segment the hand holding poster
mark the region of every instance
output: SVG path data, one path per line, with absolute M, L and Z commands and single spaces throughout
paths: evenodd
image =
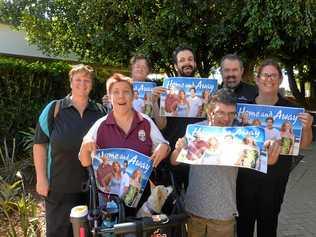
M 193 165 L 208 165 L 231 166 L 241 167 L 253 169 L 265 173 L 267 172 L 267 155 L 264 146 L 264 130 L 263 128 L 251 126 L 247 127 L 221 127 L 192 124 L 187 126 L 186 134 L 187 146 L 182 149 L 177 159 L 177 162 L 181 162 Z
M 286 155 L 298 155 L 299 151 L 299 146 L 301 138 L 302 124 L 298 118 L 299 113 L 305 112 L 303 108 L 299 108 L 276 106 L 257 105 L 251 104 L 237 104 L 237 109 L 238 117 L 240 121 L 244 126 L 251 125 L 261 126 L 265 129 L 266 145 L 268 146 L 270 141 L 279 140 L 281 141 L 281 154 Z
M 107 149 L 98 149 L 93 159 L 92 165 L 94 170 L 97 183 L 97 188 L 101 191 L 106 193 L 115 194 L 122 198 L 126 205 L 132 207 L 136 207 L 140 199 L 149 178 L 152 171 L 152 160 L 148 157 L 140 153 L 130 149 L 118 148 L 111 148 Z
M 175 77 L 170 77 L 163 80 L 163 87 L 167 89 L 167 93 L 161 95 L 160 100 L 160 116 L 181 117 L 206 117 L 206 105 L 209 100 L 211 94 L 213 94 L 217 89 L 217 80 L 206 78 Z
M 146 114 L 151 117 L 153 117 L 153 112 L 152 95 L 152 91 L 155 86 L 156 88 L 156 83 L 152 82 L 142 82 L 136 81 L 134 82 L 133 83 L 134 97 L 133 104 L 133 108 L 137 111 Z

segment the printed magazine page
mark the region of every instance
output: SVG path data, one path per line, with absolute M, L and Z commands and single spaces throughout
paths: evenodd
M 111 148 L 107 149 L 98 149 L 93 159 L 92 163 L 95 174 L 98 189 L 106 193 L 115 194 L 122 198 L 125 204 L 130 207 L 136 207 L 144 190 L 153 168 L 152 165 L 152 160 L 148 157 L 140 153 L 130 149 L 120 148 Z
M 299 154 L 299 146 L 301 138 L 302 127 L 302 123 L 299 121 L 298 116 L 299 113 L 304 112 L 303 108 L 284 107 L 278 106 L 272 106 L 249 104 L 237 104 L 238 119 L 242 124 L 244 126 L 251 125 L 260 126 L 265 129 L 265 133 L 266 145 L 268 146 L 270 141 L 281 140 L 281 154 L 286 155 L 295 155 L 295 156 Z
M 231 166 L 240 167 L 253 169 L 265 173 L 267 172 L 267 156 L 264 145 L 264 128 L 252 126 L 244 127 L 221 127 L 193 124 L 187 126 L 186 134 L 187 146 L 182 149 L 176 161 L 194 165 L 204 165 Z
M 160 96 L 160 116 L 179 117 L 206 117 L 206 105 L 210 97 L 217 89 L 217 80 L 213 79 L 205 78 L 179 77 L 172 77 L 168 78 L 165 78 L 163 82 L 163 87 L 167 88 L 167 93 Z
M 146 114 L 151 117 L 153 117 L 153 106 L 151 96 L 152 98 L 152 91 L 155 86 L 156 88 L 156 83 L 154 82 L 142 82 L 137 81 L 133 82 L 134 97 L 133 104 L 133 108 L 137 111 Z

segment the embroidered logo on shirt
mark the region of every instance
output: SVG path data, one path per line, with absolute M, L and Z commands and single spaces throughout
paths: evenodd
M 246 97 L 242 96 L 237 98 L 239 99 L 237 100 L 241 100 L 248 101 L 248 99 Z
M 139 140 L 143 141 L 143 143 L 146 139 L 146 135 L 144 130 L 139 130 L 138 132 L 138 136 Z

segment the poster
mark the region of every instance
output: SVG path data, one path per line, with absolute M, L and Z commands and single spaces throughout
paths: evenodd
M 206 78 L 177 77 L 172 77 L 164 79 L 163 83 L 163 87 L 167 89 L 167 93 L 160 96 L 160 116 L 181 117 L 206 117 L 206 105 L 209 100 L 210 96 L 217 90 L 217 80 Z
M 156 83 L 152 82 L 142 82 L 137 81 L 133 82 L 133 90 L 134 90 L 133 94 L 134 98 L 133 103 L 133 108 L 137 111 L 146 114 L 151 117 L 153 117 L 153 112 L 152 95 L 152 91 L 155 86 L 156 88 Z
M 187 128 L 185 137 L 187 144 L 180 152 L 176 161 L 193 165 L 205 165 L 228 166 L 240 167 L 253 169 L 265 173 L 267 172 L 267 156 L 264 145 L 265 136 L 263 128 L 254 126 L 242 127 L 220 127 L 195 124 L 190 124 Z
M 92 165 L 94 170 L 98 189 L 106 193 L 115 194 L 122 198 L 126 205 L 132 207 L 136 207 L 144 190 L 152 171 L 152 160 L 148 157 L 140 153 L 130 149 L 120 148 L 110 148 L 108 149 L 98 149 L 93 159 Z
M 286 155 L 299 155 L 299 146 L 301 138 L 302 124 L 298 118 L 299 113 L 305 112 L 303 108 L 299 108 L 276 106 L 259 105 L 251 104 L 237 104 L 237 118 L 244 126 L 251 125 L 261 126 L 265 129 L 266 143 L 268 144 L 270 140 L 281 140 L 281 154 Z

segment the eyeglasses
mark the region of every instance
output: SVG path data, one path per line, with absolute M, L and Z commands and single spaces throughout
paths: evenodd
M 227 116 L 232 119 L 233 118 L 235 118 L 237 114 L 236 112 L 229 112 L 227 113 L 222 111 L 218 111 L 213 113 L 217 118 L 225 118 L 223 117 Z
M 270 79 L 275 80 L 279 79 L 279 75 L 277 74 L 262 73 L 260 74 L 260 78 L 267 80 L 265 79 L 272 78 Z

